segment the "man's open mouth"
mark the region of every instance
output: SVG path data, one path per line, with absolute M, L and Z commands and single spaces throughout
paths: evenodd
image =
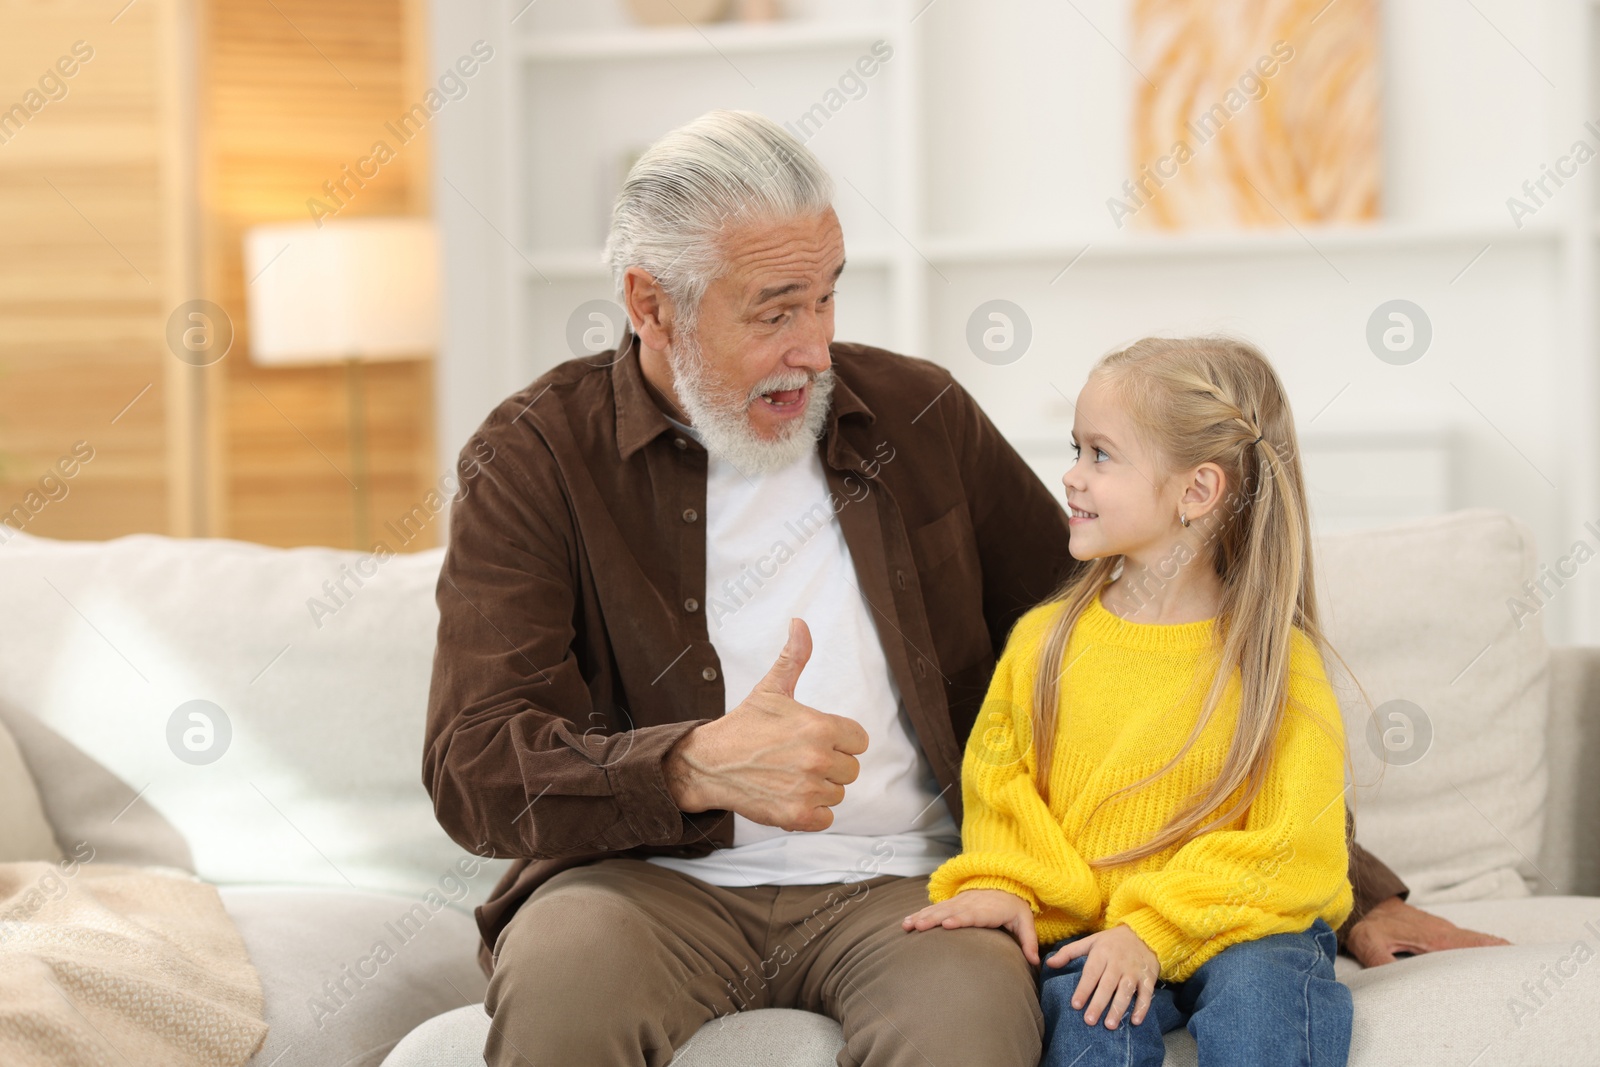
M 799 404 L 803 400 L 805 392 L 805 386 L 792 389 L 774 390 L 761 394 L 762 401 L 776 408 L 787 408 Z

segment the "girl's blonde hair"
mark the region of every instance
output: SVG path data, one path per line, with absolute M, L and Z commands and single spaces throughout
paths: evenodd
M 1144 473 L 1157 485 L 1206 462 L 1218 464 L 1226 475 L 1226 498 L 1194 524 L 1206 534 L 1200 554 L 1182 565 L 1213 566 L 1223 589 L 1216 626 L 1215 669 L 1198 721 L 1177 753 L 1163 767 L 1101 800 L 1102 804 L 1147 785 L 1169 771 L 1189 751 L 1213 715 L 1230 678 L 1238 671 L 1241 683 L 1237 729 L 1219 773 L 1144 844 L 1089 861 L 1096 868 L 1131 863 L 1225 825 L 1247 810 L 1262 786 L 1285 714 L 1293 627 L 1303 630 L 1324 657 L 1335 654 L 1318 625 L 1308 505 L 1292 413 L 1281 381 L 1263 353 L 1245 341 L 1217 336 L 1181 339 L 1147 338 L 1101 358 L 1089 372 L 1126 411 L 1155 468 Z M 1086 561 L 1043 604 L 1062 603 L 1044 642 L 1033 698 L 1036 787 L 1046 802 L 1067 643 L 1076 620 L 1124 561 L 1121 555 Z M 1325 729 L 1338 730 L 1342 749 L 1343 723 L 1323 723 Z

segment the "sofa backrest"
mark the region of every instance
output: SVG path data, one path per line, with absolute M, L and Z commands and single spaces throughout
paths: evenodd
M 420 779 L 422 735 L 437 616 L 433 597 L 442 549 L 382 559 L 326 548 L 278 549 L 238 542 L 137 535 L 104 542 L 61 542 L 16 534 L 0 550 L 0 703 L 23 709 L 110 769 L 183 833 L 199 874 L 220 883 L 287 882 L 419 892 L 439 887 L 467 854 L 440 831 Z M 1328 535 L 1315 545 L 1325 629 L 1381 713 L 1377 725 L 1337 661 L 1328 665 L 1345 710 L 1355 777 L 1359 840 L 1409 881 L 1416 901 L 1525 894 L 1536 879 L 1546 791 L 1547 649 L 1537 613 L 1516 623 L 1506 607 L 1535 569 L 1530 529 L 1502 511 L 1475 508 L 1374 531 Z M 470 902 L 481 898 L 502 866 L 494 864 L 472 881 Z
M 443 549 L 382 557 L 326 548 L 280 549 L 228 540 L 182 540 L 142 534 L 103 542 L 54 541 L 16 533 L 0 550 L 0 702 L 29 713 L 115 773 L 184 834 L 198 874 L 221 884 L 275 882 L 368 888 L 415 894 L 433 888 L 462 905 L 482 899 L 504 863 L 482 865 L 443 834 L 421 782 L 423 726 L 437 620 L 433 596 Z M 111 810 L 77 821 L 116 836 Z M 464 896 L 460 860 L 475 873 Z
M 1542 880 L 1536 861 L 1541 843 L 1548 786 L 1547 766 L 1549 651 L 1535 604 L 1525 613 L 1513 609 L 1536 570 L 1536 546 L 1530 528 L 1501 510 L 1471 508 L 1385 528 L 1327 536 L 1315 546 L 1324 627 L 1338 656 L 1326 665 L 1340 697 L 1354 772 L 1357 840 L 1407 880 L 1413 903 L 1522 896 Z M 1351 677 L 1365 687 L 1370 707 L 1362 698 Z

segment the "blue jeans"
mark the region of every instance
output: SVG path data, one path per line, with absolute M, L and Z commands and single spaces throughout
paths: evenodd
M 1092 1027 L 1084 1021 L 1085 1008 L 1074 1009 L 1071 1002 L 1087 958 L 1079 956 L 1058 969 L 1042 962 L 1039 978 L 1041 1005 L 1045 1020 L 1045 1051 L 1039 1067 L 1161 1067 L 1166 1052 L 1162 1035 L 1185 1024 L 1197 1042 L 1200 1067 L 1229 1067 L 1270 1064 L 1274 1067 L 1344 1067 L 1348 1059 L 1353 1016 L 1351 992 L 1335 979 L 1336 935 L 1320 918 L 1305 932 L 1280 934 L 1232 945 L 1207 961 L 1182 983 L 1158 982 L 1144 1022 L 1131 1024 L 1132 1002 L 1114 1031 L 1105 1027 L 1108 1004 Z M 1064 945 L 1088 934 L 1058 940 L 1040 955 L 1043 961 Z

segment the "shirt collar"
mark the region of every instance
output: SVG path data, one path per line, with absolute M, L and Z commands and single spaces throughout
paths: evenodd
M 663 432 L 673 429 L 673 425 L 651 395 L 645 382 L 640 361 L 641 342 L 626 317 L 611 368 L 615 408 L 617 445 L 620 458 L 626 461 L 638 450 Z M 824 434 L 825 455 L 834 456 L 839 420 L 846 415 L 859 414 L 869 423 L 875 421 L 875 414 L 837 372 Z

